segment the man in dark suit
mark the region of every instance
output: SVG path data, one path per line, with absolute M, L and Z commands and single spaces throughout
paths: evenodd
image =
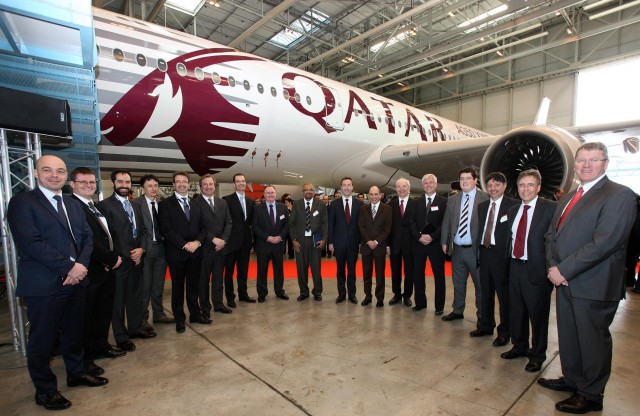
M 344 177 L 341 181 L 341 197 L 333 200 L 330 206 L 328 218 L 329 244 L 329 250 L 335 255 L 337 266 L 337 285 L 339 294 L 335 303 L 342 303 L 348 296 L 350 303 L 357 304 L 355 279 L 356 279 L 355 271 L 359 246 L 361 240 L 358 225 L 359 210 L 364 202 L 352 196 L 353 188 L 352 178 Z
M 313 278 L 313 288 L 312 293 L 316 301 L 321 301 L 322 299 L 321 252 L 325 248 L 328 235 L 328 217 L 326 204 L 315 197 L 315 189 L 313 184 L 308 183 L 303 185 L 303 199 L 294 201 L 289 222 L 289 232 L 293 243 L 296 260 L 297 271 L 300 294 L 296 300 L 303 301 L 309 297 L 308 279 L 309 267 Z
M 227 202 L 232 221 L 231 235 L 224 251 L 226 256 L 225 265 L 225 292 L 228 306 L 232 308 L 236 307 L 233 279 L 234 269 L 236 273 L 239 300 L 248 303 L 255 303 L 255 299 L 249 296 L 247 289 L 248 268 L 253 236 L 251 228 L 255 205 L 254 200 L 246 196 L 246 179 L 243 173 L 238 173 L 233 176 L 235 192 L 224 197 Z
M 202 313 L 205 318 L 210 318 L 211 305 L 213 304 L 214 311 L 227 314 L 233 312 L 223 304 L 223 277 L 225 256 L 223 251 L 231 234 L 232 222 L 226 201 L 215 196 L 215 178 L 210 174 L 205 174 L 200 179 L 201 197 L 195 199 L 194 203 L 200 204 L 202 213 L 206 224 L 207 234 L 203 246 L 203 257 L 201 269 L 199 296 Z M 209 300 L 210 293 L 212 303 Z
M 87 277 L 89 281 L 86 294 L 84 329 L 84 360 L 86 373 L 96 376 L 104 374 L 104 369 L 96 365 L 94 360 L 99 356 L 106 355 L 114 358 L 125 355 L 126 351 L 116 350 L 108 343 L 108 335 L 113 313 L 115 290 L 115 270 L 122 264 L 122 259 L 114 250 L 113 242 L 108 229 L 108 224 L 105 217 L 95 206 L 92 199 L 95 194 L 97 186 L 95 173 L 91 168 L 81 167 L 73 170 L 70 175 L 70 186 L 73 191 L 72 197 L 81 202 L 87 222 L 92 231 L 93 239 L 93 249 L 89 264 Z
M 387 240 L 391 231 L 392 219 L 391 207 L 380 202 L 381 196 L 380 189 L 376 186 L 372 186 L 369 191 L 369 199 L 370 203 L 362 205 L 358 217 L 358 225 L 361 237 L 361 248 L 363 277 L 365 298 L 360 305 L 366 306 L 372 302 L 372 278 L 374 263 L 375 265 L 376 279 L 376 286 L 375 293 L 377 301 L 376 307 L 384 307 L 385 280 L 385 273 Z
M 113 170 L 111 176 L 114 192 L 110 197 L 99 202 L 97 206 L 104 215 L 109 225 L 114 244 L 115 250 L 122 259 L 122 264 L 116 271 L 116 289 L 112 321 L 112 328 L 115 340 L 119 348 L 128 351 L 134 351 L 136 347 L 130 339 L 135 337 L 146 338 L 152 338 L 157 335 L 154 331 L 142 328 L 143 309 L 142 288 L 142 256 L 146 247 L 146 230 L 140 208 L 132 205 L 128 198 L 131 188 L 131 175 L 127 170 Z
M 427 306 L 425 271 L 427 259 L 429 259 L 434 276 L 435 291 L 434 295 L 435 315 L 443 314 L 446 292 L 445 273 L 445 255 L 441 247 L 441 235 L 443 219 L 447 210 L 447 198 L 440 196 L 436 194 L 438 182 L 436 176 L 432 174 L 425 174 L 422 179 L 424 195 L 414 201 L 414 207 L 410 214 L 409 222 L 412 241 L 413 266 L 415 293 L 415 302 L 414 311 L 424 310 Z
M 256 250 L 258 270 L 257 282 L 258 302 L 264 302 L 268 293 L 267 280 L 268 264 L 272 263 L 274 279 L 274 290 L 277 297 L 284 300 L 290 299 L 283 288 L 284 281 L 283 262 L 284 242 L 288 233 L 288 220 L 289 216 L 287 207 L 283 204 L 276 201 L 276 191 L 274 186 L 268 185 L 264 190 L 265 201 L 258 206 L 254 212 L 252 225 L 256 240 Z
M 397 198 L 393 198 L 390 204 L 392 211 L 392 228 L 389 240 L 389 251 L 393 297 L 389 300 L 389 305 L 394 305 L 404 300 L 405 306 L 412 307 L 411 297 L 413 294 L 414 285 L 413 278 L 413 260 L 411 242 L 411 234 L 409 226 L 410 219 L 414 208 L 414 201 L 410 197 L 410 182 L 404 178 L 399 178 L 395 184 Z M 402 284 L 403 268 L 404 270 L 404 287 Z
M 167 317 L 163 308 L 163 295 L 167 266 L 165 257 L 164 240 L 161 234 L 159 225 L 157 196 L 159 184 L 159 180 L 155 175 L 147 174 L 140 177 L 140 185 L 143 195 L 132 201 L 132 205 L 137 205 L 140 209 L 145 226 L 147 230 L 145 252 L 142 260 L 143 268 L 143 314 L 142 325 L 145 330 L 153 330 L 148 322 L 149 314 L 149 303 L 151 303 L 153 323 L 161 323 L 170 324 L 176 321 L 172 318 Z
M 477 189 L 477 173 L 475 169 L 468 167 L 461 170 L 459 177 L 461 192 L 449 199 L 442 228 L 442 250 L 451 256 L 452 266 L 452 277 L 454 288 L 453 312 L 441 318 L 445 321 L 451 321 L 464 318 L 463 314 L 465 309 L 467 282 L 469 275 L 471 275 L 475 291 L 475 300 L 477 311 L 477 319 L 481 320 L 481 290 L 477 255 L 479 244 L 477 237 L 479 226 L 477 212 L 478 204 L 488 199 L 488 195 L 483 191 Z
M 545 235 L 551 221 L 556 203 L 537 196 L 541 188 L 541 176 L 537 170 L 531 169 L 520 172 L 517 182 L 518 192 L 522 202 L 509 208 L 507 212 L 509 235 L 509 324 L 513 349 L 501 354 L 503 359 L 512 359 L 525 356 L 530 359 L 524 370 L 530 372 L 540 371 L 542 363 L 546 360 L 550 298 L 553 287 L 546 278 Z M 531 325 L 531 348 L 529 348 L 529 329 Z
M 201 246 L 207 236 L 207 232 L 200 204 L 194 204 L 188 195 L 190 184 L 189 177 L 186 172 L 175 172 L 173 176 L 174 194 L 160 202 L 159 216 L 160 230 L 166 241 L 165 253 L 172 281 L 172 310 L 175 320 L 177 333 L 184 333 L 186 316 L 184 311 L 185 293 L 186 282 L 186 301 L 189 312 L 189 319 L 191 323 L 211 324 L 212 320 L 203 316 L 199 301 L 199 285 L 201 270 L 202 251 Z
M 580 413 L 602 410 L 603 394 L 611 372 L 612 342 L 609 328 L 614 318 L 619 302 L 625 295 L 623 274 L 626 244 L 636 213 L 634 193 L 628 188 L 609 180 L 605 173 L 608 166 L 608 154 L 606 146 L 601 143 L 586 143 L 577 150 L 575 158 L 575 171 L 580 183 L 578 190 L 567 194 L 559 202 L 547 234 L 546 254 L 549 267 L 548 278 L 557 288 L 556 308 L 560 354 L 563 376 L 558 379 L 538 379 L 541 385 L 556 390 L 574 392 L 572 397 L 556 404 L 555 408 L 563 412 Z
M 35 173 L 39 187 L 34 190 L 16 195 L 9 201 L 7 218 L 19 255 L 16 295 L 22 297 L 26 306 L 30 329 L 26 353 L 29 373 L 36 389 L 35 402 L 49 410 L 67 409 L 72 403 L 62 396 L 57 388 L 57 380 L 49 364 L 55 349 L 56 340 L 59 336 L 66 369 L 68 387 L 83 385 L 94 387 L 108 384 L 107 379 L 86 374 L 83 359 L 83 327 L 88 268 L 93 247 L 91 229 L 87 223 L 82 207 L 78 201 L 62 195 L 61 190 L 67 178 L 66 164 L 58 157 L 47 155 L 37 159 Z
M 482 317 L 477 328 L 469 334 L 473 337 L 490 336 L 496 326 L 495 317 L 495 296 L 497 295 L 499 306 L 500 323 L 497 328 L 497 336 L 493 343 L 496 347 L 506 345 L 510 337 L 509 322 L 509 289 L 507 275 L 508 260 L 507 256 L 510 233 L 507 212 L 510 207 L 519 203 L 514 199 L 504 196 L 507 184 L 507 178 L 500 172 L 493 172 L 488 175 L 485 181 L 490 199 L 479 204 L 478 209 L 479 225 L 477 239 L 480 243 L 479 250 L 480 274 L 482 297 L 481 305 Z

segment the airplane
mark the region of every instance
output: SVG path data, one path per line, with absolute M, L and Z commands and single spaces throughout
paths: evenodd
M 341 177 L 352 176 L 355 189 L 366 191 L 372 185 L 393 187 L 396 179 L 406 177 L 416 184 L 425 172 L 435 173 L 441 183 L 457 180 L 459 170 L 466 166 L 478 167 L 481 181 L 489 172 L 502 171 L 508 178 L 507 194 L 517 196 L 516 180 L 519 172 L 529 168 L 539 169 L 543 179 L 541 195 L 550 198 L 558 187 L 568 191 L 575 186 L 573 160 L 574 152 L 584 141 L 580 134 L 614 129 L 623 134 L 638 122 L 569 130 L 545 124 L 549 102 L 544 102 L 534 124 L 496 136 L 369 92 L 197 37 L 125 16 L 94 8 L 94 25 L 98 55 L 96 74 L 102 140 L 99 146 L 99 156 L 102 173 L 118 168 L 130 169 L 134 177 L 146 173 L 171 178 L 171 172 L 182 170 L 198 174 L 213 173 L 219 182 L 231 182 L 233 174 L 241 172 L 254 183 L 300 184 L 309 182 L 328 187 L 339 187 Z

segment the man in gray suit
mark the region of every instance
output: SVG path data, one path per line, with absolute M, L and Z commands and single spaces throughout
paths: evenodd
M 627 240 L 635 218 L 636 210 L 634 193 L 628 188 L 609 180 L 605 173 L 608 165 L 608 154 L 606 146 L 601 143 L 586 143 L 577 150 L 575 158 L 575 171 L 580 183 L 578 190 L 567 194 L 559 202 L 546 236 L 546 256 L 549 267 L 548 278 L 557 288 L 556 308 L 560 354 L 563 376 L 557 379 L 539 379 L 538 383 L 550 389 L 573 392 L 572 397 L 556 404 L 556 409 L 570 413 L 583 413 L 602 410 L 603 394 L 611 371 L 612 341 L 609 329 L 625 291 L 623 274 Z
M 158 178 L 151 174 L 141 176 L 139 183 L 143 193 L 143 195 L 131 202 L 140 208 L 145 226 L 148 231 L 146 235 L 146 245 L 147 249 L 142 259 L 143 269 L 142 287 L 143 297 L 143 314 L 142 325 L 144 330 L 153 330 L 148 322 L 149 314 L 148 306 L 150 302 L 152 307 L 152 317 L 154 323 L 175 323 L 174 319 L 167 317 L 162 306 L 162 302 L 167 266 L 165 258 L 164 239 L 160 233 L 158 221 L 158 209 L 157 196 L 159 184 Z
M 442 245 L 443 251 L 452 257 L 452 274 L 454 289 L 453 311 L 449 314 L 442 317 L 443 321 L 451 321 L 464 318 L 467 282 L 467 277 L 471 274 L 475 290 L 475 296 L 478 321 L 481 317 L 481 290 L 477 255 L 479 244 L 477 237 L 479 226 L 477 207 L 481 202 L 488 200 L 488 194 L 476 188 L 478 179 L 476 170 L 468 166 L 460 171 L 459 179 L 462 192 L 450 198 L 448 204 L 448 208 L 445 212 L 441 231 Z
M 310 267 L 314 285 L 312 293 L 316 301 L 322 301 L 322 283 L 320 253 L 325 247 L 328 235 L 328 225 L 327 208 L 325 202 L 315 198 L 315 188 L 313 184 L 308 183 L 303 185 L 303 199 L 297 200 L 293 203 L 291 215 L 289 219 L 289 231 L 295 253 L 300 294 L 296 300 L 303 301 L 309 297 L 308 279 L 309 267 Z

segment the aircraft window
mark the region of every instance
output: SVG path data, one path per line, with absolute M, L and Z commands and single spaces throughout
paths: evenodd
M 113 52 L 113 56 L 115 60 L 119 62 L 123 62 L 125 60 L 125 56 L 122 50 L 120 49 L 114 49 Z
M 228 78 L 229 84 L 231 87 L 235 87 L 236 83 L 235 78 L 231 76 Z
M 307 96 L 306 99 L 307 104 L 309 105 L 313 104 L 312 103 L 311 97 Z
M 402 128 L 402 124 L 401 120 L 398 120 L 398 127 L 401 128 Z
M 249 82 L 246 80 L 244 81 L 243 82 L 243 86 L 245 90 L 249 91 L 251 87 Z
M 182 63 L 178 63 L 176 66 L 178 74 L 183 77 L 187 75 L 187 71 L 186 66 Z
M 137 54 L 136 56 L 136 60 L 139 66 L 144 67 L 145 67 L 147 62 L 146 57 L 142 54 Z
M 283 97 L 285 100 L 289 100 L 290 99 L 290 95 L 288 91 L 289 90 L 284 89 L 283 92 Z
M 295 93 L 294 97 L 296 102 L 299 103 L 300 103 L 301 99 L 299 93 Z
M 382 121 L 382 120 L 381 116 L 378 116 L 378 122 L 381 123 Z
M 369 118 L 372 122 L 373 121 L 375 120 L 375 116 L 373 114 L 369 114 Z
M 275 97 L 277 96 L 277 91 L 275 87 L 271 87 L 270 91 L 272 96 Z
M 194 72 L 195 74 L 196 80 L 197 78 L 200 82 L 201 81 L 204 79 L 204 72 L 201 68 L 197 67 L 196 67 Z
M 411 125 L 411 130 L 414 131 L 415 131 L 416 127 L 415 125 Z
M 389 122 L 389 118 L 385 117 L 385 124 L 387 124 L 388 126 Z
M 221 83 L 221 78 L 217 72 L 213 72 L 215 73 L 212 73 L 212 79 L 213 81 L 216 85 Z
M 162 72 L 166 72 L 167 70 L 167 65 L 165 60 L 163 59 L 158 59 L 157 62 L 157 68 Z
M 264 91 L 264 89 L 263 85 L 259 83 L 257 86 L 257 88 L 260 94 L 262 94 Z

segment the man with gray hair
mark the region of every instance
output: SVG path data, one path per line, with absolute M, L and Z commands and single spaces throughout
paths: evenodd
M 389 239 L 389 253 L 392 278 L 392 286 L 393 296 L 388 305 L 393 305 L 399 303 L 404 300 L 404 304 L 409 307 L 412 305 L 411 299 L 414 284 L 413 279 L 413 261 L 409 223 L 414 207 L 414 201 L 410 197 L 410 182 L 405 178 L 400 178 L 396 181 L 395 186 L 397 197 L 392 199 L 390 203 L 392 210 L 392 222 L 391 233 Z M 404 291 L 402 284 L 403 266 L 404 268 Z

